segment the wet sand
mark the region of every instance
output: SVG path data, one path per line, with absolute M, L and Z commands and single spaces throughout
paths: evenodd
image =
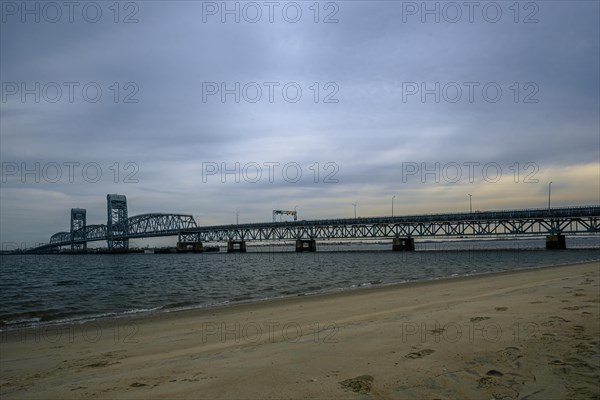
M 3 333 L 0 350 L 0 398 L 45 399 L 96 398 L 117 399 L 176 398 L 228 399 L 243 398 L 361 399 L 370 398 L 417 399 L 600 399 L 600 264 L 591 263 L 364 289 L 326 295 L 290 298 L 204 310 L 185 311 L 84 324 Z

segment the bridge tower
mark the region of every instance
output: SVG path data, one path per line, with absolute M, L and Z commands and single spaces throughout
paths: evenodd
M 128 216 L 127 201 L 126 196 L 115 194 L 107 194 L 107 234 L 108 248 L 112 251 L 127 251 L 129 243 L 129 238 L 123 238 L 123 236 L 128 234 L 128 227 L 126 223 Z
M 80 231 L 79 235 L 75 238 L 75 231 L 86 227 L 86 209 L 72 208 L 71 211 L 71 221 L 70 225 L 71 243 L 71 251 L 87 251 L 87 242 L 79 243 L 75 243 L 75 239 L 84 239 L 86 238 L 81 236 L 81 234 L 85 235 L 85 230 Z

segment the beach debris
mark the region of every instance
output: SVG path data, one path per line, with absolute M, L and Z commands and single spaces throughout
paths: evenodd
M 372 384 L 374 380 L 373 376 L 369 375 L 362 375 L 354 378 L 344 380 L 339 382 L 339 383 L 344 389 L 348 389 L 358 393 L 363 393 L 365 394 L 370 392 L 372 388 Z
M 143 387 L 148 386 L 147 384 L 136 382 L 133 383 L 129 386 L 132 387 Z

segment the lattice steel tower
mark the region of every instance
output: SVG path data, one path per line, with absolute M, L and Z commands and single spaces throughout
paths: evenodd
M 87 248 L 87 242 L 79 243 L 75 243 L 76 240 L 85 240 L 85 233 L 86 219 L 86 209 L 72 208 L 71 211 L 71 222 L 70 226 L 71 240 L 71 251 L 85 251 Z M 76 231 L 79 231 L 76 236 L 75 233 Z
M 128 215 L 126 195 L 110 194 L 107 197 L 107 228 L 108 246 L 110 250 L 124 250 L 128 249 L 129 242 L 128 238 L 124 238 L 128 233 L 127 219 Z

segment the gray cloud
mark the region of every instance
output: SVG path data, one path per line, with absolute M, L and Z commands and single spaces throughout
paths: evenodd
M 533 2 L 538 10 L 521 8 L 517 24 L 510 3 L 501 2 L 502 18 L 496 23 L 487 22 L 478 9 L 471 24 L 465 13 L 457 23 L 435 23 L 430 15 L 424 24 L 420 15 L 402 15 L 407 2 L 336 2 L 338 23 L 314 23 L 311 3 L 299 3 L 304 14 L 298 23 L 285 22 L 278 10 L 269 24 L 265 7 L 261 22 L 221 23 L 218 14 L 203 21 L 203 2 L 155 2 L 137 2 L 136 24 L 114 23 L 107 3 L 100 3 L 104 13 L 99 23 L 88 23 L 76 13 L 74 22 L 21 22 L 19 16 L 5 15 L 0 27 L 0 61 L 3 98 L 0 107 L 0 157 L 5 166 L 44 167 L 72 162 L 100 165 L 103 175 L 96 181 L 78 171 L 74 181 L 49 182 L 43 175 L 37 183 L 32 175 L 3 175 L 0 199 L 2 241 L 45 241 L 54 231 L 67 229 L 70 207 L 87 207 L 89 221 L 103 223 L 106 192 L 127 194 L 132 214 L 156 211 L 193 213 L 204 223 L 228 223 L 240 209 L 243 222 L 269 220 L 271 209 L 299 206 L 300 214 L 312 218 L 349 216 L 352 202 L 359 202 L 361 215 L 389 214 L 389 197 L 401 193 L 404 212 L 425 212 L 463 209 L 465 192 L 478 192 L 479 208 L 532 207 L 544 202 L 546 181 L 553 180 L 558 204 L 598 203 L 600 157 L 599 84 L 599 6 L 597 2 Z M 441 182 L 402 181 L 405 163 L 446 164 L 472 162 L 501 164 L 504 178 L 491 184 L 480 176 L 475 181 Z M 304 179 L 291 183 L 279 175 L 272 183 L 264 176 L 256 182 L 220 182 L 220 176 L 203 176 L 203 163 L 224 163 L 231 168 L 238 161 L 242 168 L 249 163 L 299 163 Z M 202 99 L 205 82 L 225 83 L 228 89 L 254 82 L 263 90 L 259 101 L 251 103 L 253 85 L 236 102 L 230 93 L 222 103 L 220 93 Z M 32 96 L 11 95 L 5 92 L 11 82 L 28 85 L 55 83 L 64 89 L 60 100 L 51 104 L 52 86 L 37 104 Z M 521 170 L 528 161 L 537 165 L 537 185 L 514 184 L 509 177 L 516 162 Z M 287 102 L 280 91 L 287 82 L 302 88 L 302 97 L 296 103 Z M 103 89 L 98 102 L 86 102 L 82 88 L 89 83 Z M 488 83 L 501 88 L 503 96 L 496 102 L 486 101 L 482 88 Z M 336 163 L 338 183 L 323 183 L 326 162 Z M 440 84 L 439 103 L 433 93 L 407 95 L 407 88 L 433 88 Z M 310 168 L 317 161 L 321 168 L 316 184 Z M 77 82 L 71 103 L 66 82 Z M 475 82 L 474 100 L 469 102 L 468 82 Z M 452 102 L 456 85 L 463 91 L 460 101 Z M 276 82 L 273 102 L 269 101 L 269 82 Z M 522 23 L 533 10 L 538 23 Z M 335 8 L 320 9 L 320 22 Z M 138 183 L 122 182 L 131 172 Z M 443 8 L 450 2 L 428 3 Z M 121 20 L 132 10 L 121 10 Z

